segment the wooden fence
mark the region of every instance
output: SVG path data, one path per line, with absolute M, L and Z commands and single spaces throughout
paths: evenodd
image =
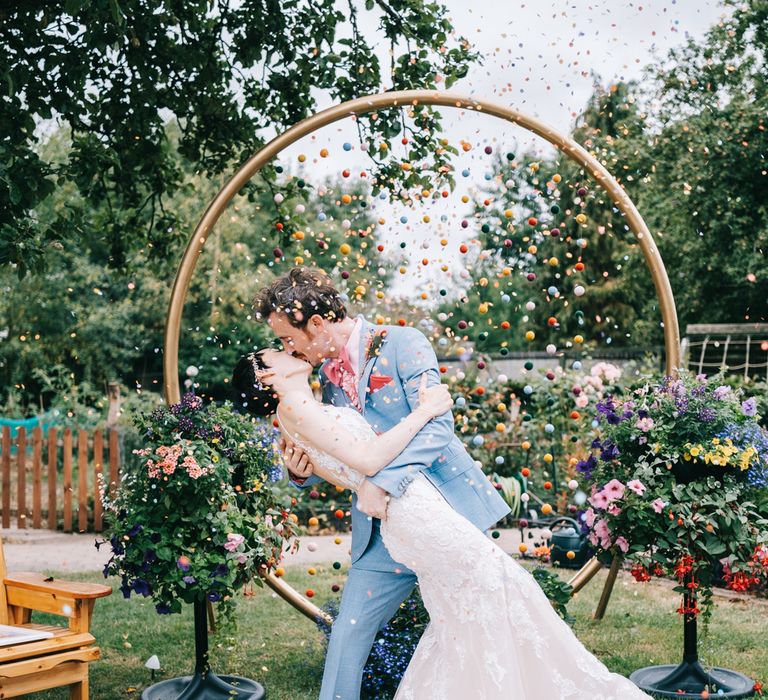
M 102 477 L 107 481 L 109 490 L 113 492 L 119 478 L 120 464 L 119 436 L 117 430 L 110 430 L 105 433 L 98 429 L 94 431 L 50 428 L 45 436 L 39 426 L 30 433 L 20 427 L 12 440 L 9 426 L 3 426 L 0 444 L 0 469 L 2 477 L 1 516 L 2 527 L 62 529 L 67 532 L 103 531 L 102 499 L 99 490 Z

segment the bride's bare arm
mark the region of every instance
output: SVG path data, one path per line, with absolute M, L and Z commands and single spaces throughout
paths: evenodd
M 322 405 L 300 393 L 286 395 L 280 403 L 280 419 L 288 424 L 288 428 L 297 432 L 303 440 L 367 476 L 373 476 L 390 463 L 431 419 L 449 410 L 453 402 L 446 386 L 440 385 L 427 388 L 425 374 L 421 383 L 419 406 L 397 425 L 384 433 L 366 438 L 361 438 L 350 434 L 334 415 L 323 410 Z

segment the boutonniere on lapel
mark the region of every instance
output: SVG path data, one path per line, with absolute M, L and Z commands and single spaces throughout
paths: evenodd
M 376 357 L 380 354 L 382 346 L 386 338 L 387 332 L 386 330 L 381 330 L 369 335 L 367 346 L 364 358 L 364 364 L 367 364 L 369 360 Z
M 374 333 L 370 336 L 365 354 L 365 364 L 367 365 L 369 361 L 379 356 L 382 346 L 386 339 L 387 331 L 383 330 Z M 370 375 L 369 382 L 369 390 L 372 394 L 393 381 L 393 377 L 376 372 Z

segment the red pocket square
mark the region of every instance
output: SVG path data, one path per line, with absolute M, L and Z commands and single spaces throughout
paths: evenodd
M 369 381 L 369 385 L 371 392 L 375 392 L 382 388 L 393 381 L 393 377 L 386 375 L 371 375 Z

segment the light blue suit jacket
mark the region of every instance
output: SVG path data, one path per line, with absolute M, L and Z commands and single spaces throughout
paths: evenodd
M 402 495 L 416 475 L 421 471 L 434 484 L 449 504 L 481 530 L 488 529 L 511 511 L 454 433 L 454 421 L 450 411 L 423 427 L 398 457 L 370 480 L 395 497 Z M 358 392 L 364 417 L 377 433 L 387 431 L 409 414 L 418 404 L 418 393 L 421 375 L 426 372 L 429 386 L 441 383 L 436 356 L 427 338 L 415 328 L 394 326 L 375 326 L 361 317 L 363 324 L 360 337 L 359 375 Z M 373 519 L 357 509 L 355 495 L 352 510 L 352 564 L 366 552 L 374 527 Z M 340 406 L 350 405 L 342 389 L 328 381 L 321 366 L 320 378 L 324 403 Z M 391 569 L 392 561 L 382 546 L 379 552 L 369 551 L 366 555 L 366 568 Z M 386 332 L 377 353 L 365 360 L 366 349 L 373 334 Z M 371 374 L 391 377 L 392 381 L 373 392 L 370 386 Z M 311 477 L 304 485 L 317 481 L 318 477 Z

